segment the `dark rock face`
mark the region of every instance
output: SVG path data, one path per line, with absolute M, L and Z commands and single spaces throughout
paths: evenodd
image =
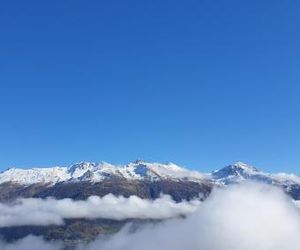
M 208 196 L 213 188 L 213 184 L 209 182 L 203 182 L 203 183 L 187 181 L 168 181 L 170 180 L 153 182 L 149 181 L 130 181 L 120 179 L 116 180 L 106 180 L 102 182 L 94 183 L 82 181 L 80 182 L 76 182 L 58 183 L 52 186 L 46 185 L 36 184 L 25 187 L 20 185 L 9 183 L 0 184 L 0 202 L 10 201 L 19 198 L 26 198 L 30 197 L 39 198 L 53 197 L 57 199 L 70 198 L 77 200 L 84 200 L 93 195 L 99 196 L 101 197 L 111 193 L 117 196 L 121 196 L 128 197 L 132 195 L 135 195 L 141 198 L 152 199 L 158 198 L 161 193 L 171 195 L 174 200 L 178 202 L 182 200 L 190 200 L 200 195 L 204 198 Z
M 0 202 L 5 202 L 14 200 L 18 198 L 27 198 L 34 197 L 34 195 L 43 191 L 47 189 L 47 185 L 43 184 L 38 184 L 27 186 L 19 185 L 21 184 L 11 183 L 7 182 L 7 183 L 0 184 Z
M 126 220 L 120 221 L 104 219 L 95 219 L 91 220 L 83 219 L 70 219 L 66 220 L 64 225 L 36 226 L 26 226 L 4 227 L 0 228 L 0 234 L 6 241 L 11 242 L 25 237 L 29 235 L 41 236 L 48 240 L 62 240 L 66 242 L 85 241 L 93 240 L 95 238 L 100 234 L 108 234 L 113 233 L 119 230 L 124 225 L 128 222 L 132 222 L 135 220 Z

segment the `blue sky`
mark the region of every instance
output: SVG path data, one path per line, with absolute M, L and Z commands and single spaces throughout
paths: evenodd
M 174 162 L 195 169 L 207 171 L 241 160 L 268 171 L 300 172 L 300 2 L 263 0 L 257 1 L 220 0 L 176 1 L 90 1 L 62 0 L 44 1 L 2 1 L 0 11 L 0 170 L 12 166 L 28 167 L 37 166 L 66 165 L 82 160 L 95 161 L 105 160 L 114 163 L 125 163 L 140 158 L 151 161 Z

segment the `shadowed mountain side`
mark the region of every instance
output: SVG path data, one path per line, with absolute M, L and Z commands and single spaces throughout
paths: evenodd
M 13 242 L 17 240 L 21 239 L 29 235 L 38 236 L 42 237 L 48 241 L 64 241 L 65 250 L 70 249 L 74 249 L 78 243 L 87 243 L 93 240 L 101 235 L 107 235 L 118 232 L 126 223 L 131 223 L 137 227 L 146 223 L 154 223 L 159 221 L 150 220 L 146 220 L 130 219 L 120 221 L 107 219 L 95 219 L 91 220 L 83 219 L 66 219 L 64 225 L 59 226 L 55 225 L 45 226 L 28 226 L 6 227 L 0 227 L 0 234 L 3 239 L 7 242 Z
M 190 200 L 196 197 L 205 198 L 209 195 L 214 185 L 208 181 L 199 182 L 185 181 L 176 181 L 168 180 L 152 182 L 148 181 L 131 181 L 119 179 L 115 179 L 113 180 L 107 180 L 97 183 L 93 183 L 85 181 L 77 182 L 58 183 L 52 186 L 50 186 L 39 184 L 34 184 L 27 187 L 18 184 L 8 183 L 4 183 L 0 185 L 0 201 L 3 202 L 10 201 L 19 198 L 26 198 L 30 197 L 39 198 L 53 197 L 57 199 L 70 198 L 77 200 L 84 200 L 93 195 L 96 195 L 101 197 L 110 194 L 127 197 L 135 195 L 141 198 L 150 199 L 155 199 L 159 197 L 161 193 L 170 195 L 176 202 L 183 200 Z

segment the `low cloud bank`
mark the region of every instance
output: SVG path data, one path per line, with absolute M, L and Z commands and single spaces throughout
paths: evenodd
M 200 203 L 200 200 L 184 201 L 177 203 L 167 195 L 162 195 L 159 199 L 151 200 L 142 199 L 136 196 L 132 196 L 128 198 L 118 197 L 110 194 L 101 198 L 97 196 L 92 196 L 84 201 L 76 201 L 69 199 L 56 200 L 51 198 L 45 199 L 38 199 L 34 198 L 22 199 L 10 204 L 0 204 L 0 227 L 10 226 L 33 225 L 60 225 L 64 223 L 64 219 L 79 218 L 85 218 L 89 219 L 102 218 L 120 220 L 132 218 L 145 219 L 166 219 L 182 215 L 186 215 L 195 212 Z
M 118 233 L 111 237 L 106 239 L 100 238 L 86 246 L 78 246 L 76 250 L 167 250 L 200 250 L 280 250 L 284 249 L 293 250 L 300 250 L 300 211 L 293 201 L 280 190 L 271 186 L 255 184 L 245 184 L 241 185 L 237 185 L 221 190 L 215 190 L 208 199 L 199 206 L 194 213 L 189 215 L 185 218 L 169 220 L 155 225 L 148 225 L 133 231 L 129 224 Z M 17 250 L 34 249 L 25 245 L 22 247 L 21 243 L 35 241 L 39 244 L 45 244 L 46 247 L 39 245 L 39 249 L 62 250 L 61 246 L 55 244 L 51 245 L 42 241 L 38 238 L 31 237 L 26 239 L 22 242 L 18 242 L 20 248 L 14 248 L 14 245 L 5 245 L 6 248 L 0 247 L 0 249 L 9 250 Z
M 193 250 L 199 249 L 204 250 L 278 250 L 286 249 L 291 250 L 300 250 L 300 217 L 299 210 L 291 200 L 280 190 L 274 187 L 256 184 L 239 185 L 232 186 L 227 189 L 215 191 L 199 208 L 196 212 L 185 219 L 179 219 L 170 221 L 157 225 L 147 226 L 140 230 L 134 233 L 130 233 L 128 227 L 110 239 L 105 240 L 100 239 L 90 244 L 87 249 L 89 250 L 154 250 L 182 250 L 186 249 Z M 86 249 L 80 246 L 78 250 Z

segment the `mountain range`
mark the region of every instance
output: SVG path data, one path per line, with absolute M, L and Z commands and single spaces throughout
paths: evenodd
M 184 199 L 188 200 L 200 195 L 204 198 L 207 197 L 213 188 L 241 182 L 247 180 L 261 182 L 279 186 L 294 199 L 300 199 L 300 176 L 296 174 L 278 173 L 268 173 L 261 171 L 254 167 L 241 162 L 229 165 L 219 170 L 214 171 L 211 173 L 201 173 L 197 171 L 188 170 L 173 163 L 161 164 L 163 163 L 152 163 L 140 160 L 138 160 L 125 165 L 114 165 L 104 162 L 99 163 L 87 162 L 81 162 L 68 167 L 36 168 L 28 169 L 10 168 L 0 173 L 0 201 L 7 201 L 22 197 L 38 197 L 43 198 L 48 197 L 63 198 L 84 199 L 91 195 L 103 196 L 110 193 L 127 197 L 131 195 L 136 195 L 142 198 L 148 198 L 155 199 L 162 193 L 169 194 L 177 201 Z
M 0 203 L 12 204 L 17 198 L 42 198 L 53 197 L 57 199 L 70 198 L 74 200 L 85 200 L 92 195 L 103 196 L 110 194 L 127 197 L 133 195 L 147 199 L 156 199 L 162 194 L 168 194 L 177 202 L 184 200 L 188 201 L 198 197 L 201 201 L 207 198 L 214 188 L 222 188 L 249 180 L 274 185 L 281 188 L 295 200 L 300 200 L 300 176 L 296 174 L 278 173 L 268 173 L 261 171 L 254 167 L 241 162 L 235 163 L 210 173 L 201 173 L 197 171 L 192 171 L 172 163 L 154 163 L 138 160 L 125 165 L 114 165 L 104 162 L 99 163 L 81 162 L 68 167 L 36 168 L 28 169 L 10 168 L 0 173 Z M 40 236 L 49 241 L 58 240 L 64 242 L 65 249 L 74 250 L 79 242 L 89 242 L 99 236 L 117 232 L 128 222 L 140 225 L 150 222 L 146 220 L 130 219 L 121 221 L 103 218 L 90 220 L 85 218 L 66 219 L 64 225 L 54 225 L 0 226 L 0 237 L 8 241 L 14 241 L 30 235 Z

